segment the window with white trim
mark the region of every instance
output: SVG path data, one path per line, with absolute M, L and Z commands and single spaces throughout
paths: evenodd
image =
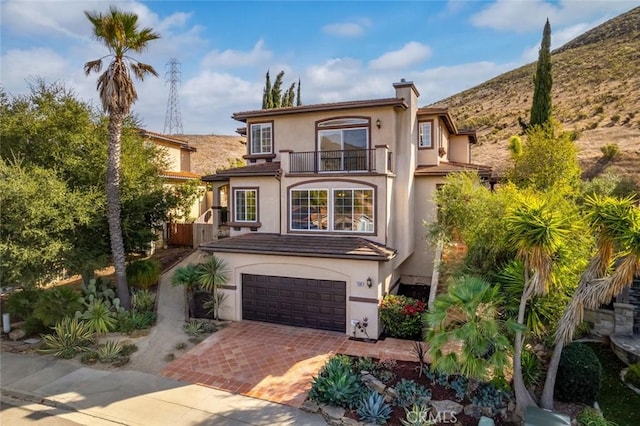
M 302 190 L 291 190 L 290 211 L 290 224 L 292 230 L 311 230 L 326 231 L 328 228 L 328 213 L 327 209 L 328 205 L 328 190 L 322 190 L 304 189 Z
M 250 154 L 254 155 L 265 154 L 270 154 L 273 152 L 272 123 L 260 123 L 256 124 L 251 124 L 250 129 L 250 135 L 251 139 L 250 148 Z
M 419 128 L 419 139 L 418 144 L 419 148 L 433 148 L 432 133 L 432 121 L 425 121 L 423 122 L 419 122 L 418 126 Z
M 289 210 L 290 218 L 290 231 L 328 231 L 350 233 L 371 233 L 375 232 L 374 189 L 291 189 L 290 194 Z
M 373 190 L 369 189 L 333 189 L 333 231 L 359 232 L 374 232 L 374 215 Z
M 257 189 L 234 189 L 234 222 L 257 222 Z

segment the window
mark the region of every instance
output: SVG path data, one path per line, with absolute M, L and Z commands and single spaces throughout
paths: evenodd
M 369 158 L 369 118 L 341 118 L 321 122 L 317 124 L 318 130 L 319 170 L 324 171 L 362 171 L 370 169 Z
M 369 189 L 337 189 L 333 191 L 333 198 L 334 202 L 333 209 L 333 231 L 362 232 L 374 232 L 373 190 Z
M 327 204 L 328 190 L 291 190 L 291 197 L 290 207 L 291 217 L 291 230 L 327 230 L 328 225 L 327 208 Z
M 263 123 L 259 124 L 251 124 L 251 133 L 250 154 L 254 155 L 265 154 L 270 154 L 273 152 L 272 135 L 272 123 Z
M 257 189 L 234 189 L 234 222 L 257 222 Z
M 330 190 L 324 189 L 292 189 L 290 193 L 290 231 L 321 231 L 373 233 L 375 228 L 374 215 L 374 189 L 334 189 L 329 197 Z
M 419 148 L 433 148 L 432 135 L 432 121 L 419 122 Z

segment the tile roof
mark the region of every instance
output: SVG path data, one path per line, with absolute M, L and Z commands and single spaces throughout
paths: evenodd
M 185 171 L 178 171 L 180 172 L 172 171 L 163 171 L 161 175 L 161 176 L 166 178 L 187 179 L 198 179 L 202 176 L 198 174 Z
M 417 176 L 445 176 L 451 173 L 465 171 L 477 171 L 481 177 L 490 177 L 492 174 L 492 168 L 488 166 L 476 164 L 452 162 L 442 162 L 438 165 L 421 165 L 416 168 L 414 175 Z
M 182 150 L 183 149 L 191 151 L 196 151 L 196 148 L 190 146 L 188 141 L 175 137 L 171 135 L 167 135 L 143 129 L 139 129 L 140 135 L 147 138 L 179 146 Z
M 237 176 L 276 176 L 280 174 L 280 162 L 264 162 L 241 167 L 223 170 L 219 170 L 216 174 L 208 175 L 202 177 L 202 181 L 208 181 L 221 180 L 221 178 L 225 178 Z
M 199 249 L 210 252 L 252 253 L 256 254 L 313 257 L 354 259 L 361 260 L 387 261 L 395 257 L 397 251 L 393 249 L 361 237 L 306 235 L 285 235 L 265 233 L 249 233 L 234 237 L 222 239 L 201 245 Z

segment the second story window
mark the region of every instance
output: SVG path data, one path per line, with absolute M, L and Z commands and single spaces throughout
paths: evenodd
M 371 167 L 368 160 L 369 156 L 369 119 L 363 118 L 343 118 L 330 120 L 318 123 L 318 150 L 320 151 L 319 166 L 319 171 L 354 171 L 367 170 Z
M 429 149 L 433 147 L 432 121 L 419 122 L 418 148 L 424 148 Z
M 234 222 L 257 222 L 257 189 L 235 189 L 233 193 L 234 195 Z
M 250 125 L 250 155 L 271 154 L 273 151 L 273 140 L 272 123 L 260 123 Z

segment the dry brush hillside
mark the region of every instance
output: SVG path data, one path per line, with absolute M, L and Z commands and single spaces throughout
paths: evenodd
M 562 123 L 564 129 L 577 131 L 578 137 L 576 142 L 582 167 L 589 176 L 594 170 L 603 171 L 598 160 L 602 157 L 600 146 L 615 143 L 620 147 L 621 157 L 609 166 L 623 176 L 632 177 L 640 183 L 640 6 L 607 22 L 583 34 L 552 53 L 553 79 L 552 95 L 555 118 Z M 535 62 L 506 73 L 475 87 L 440 101 L 436 104 L 448 106 L 461 128 L 475 128 L 478 132 L 480 142 L 473 150 L 473 162 L 494 166 L 497 171 L 504 170 L 508 164 L 508 138 L 521 132 L 519 117 L 528 122 L 532 98 Z
M 231 162 L 242 159 L 242 156 L 246 154 L 246 139 L 238 135 L 178 135 L 175 137 L 187 142 L 190 146 L 195 147 L 197 151 L 191 154 L 191 171 L 203 175 L 212 174 L 221 169 L 229 168 Z

